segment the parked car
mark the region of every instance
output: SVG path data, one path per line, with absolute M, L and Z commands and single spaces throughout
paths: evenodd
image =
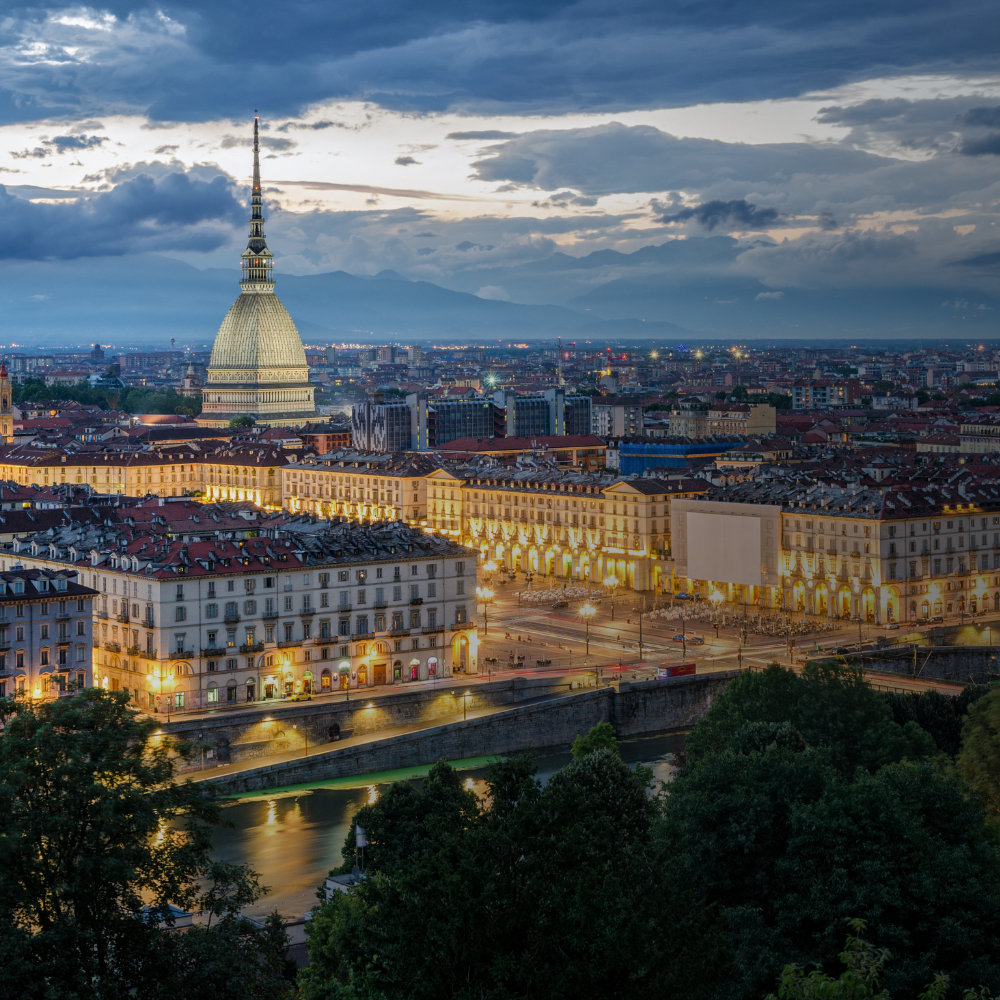
M 884 630 L 896 630 L 900 627 L 898 622 L 889 622 L 884 625 Z
M 685 601 L 694 599 L 690 595 L 684 592 L 680 592 L 675 595 L 676 599 Z
M 569 607 L 569 602 L 565 600 L 560 600 L 553 603 L 551 607 L 555 609 Z
M 943 615 L 935 615 L 928 620 L 932 623 L 943 623 L 944 619 Z
M 704 644 L 704 638 L 696 635 L 691 635 L 677 634 L 672 637 L 672 640 L 676 642 L 685 642 L 688 644 Z

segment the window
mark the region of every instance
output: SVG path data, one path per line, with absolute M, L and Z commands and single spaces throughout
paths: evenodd
M 287 595 L 284 599 L 284 610 L 287 612 L 291 612 L 293 609 L 293 598 Z
M 76 635 L 82 636 L 86 634 L 85 627 L 85 620 L 78 620 L 76 624 Z
M 264 577 L 264 589 L 273 589 L 275 586 L 275 577 Z
M 436 570 L 437 568 L 435 564 L 428 564 L 426 567 L 426 573 L 428 578 L 436 578 Z
M 411 584 L 410 589 L 410 599 L 413 600 L 419 599 L 419 584 Z
M 207 672 L 217 672 L 217 665 L 218 661 L 212 660 L 207 661 Z
M 208 597 L 213 599 L 216 595 L 215 588 L 215 581 L 210 581 L 208 585 Z
M 227 581 L 227 592 L 234 592 L 235 588 L 235 581 L 231 579 Z
M 464 580 L 460 580 L 456 582 L 456 594 L 459 596 L 464 596 L 465 592 L 464 587 Z
M 381 580 L 383 572 L 382 568 L 377 568 L 376 571 L 376 578 Z
M 174 693 L 174 703 L 176 708 L 183 708 L 185 704 L 185 692 L 181 691 Z
M 49 639 L 49 626 L 46 622 L 40 625 L 40 639 Z
M 210 603 L 206 605 L 205 611 L 206 613 L 206 618 L 211 619 L 217 618 L 218 614 L 218 605 L 214 603 Z
M 456 624 L 465 624 L 467 621 L 467 611 L 466 606 L 460 605 L 455 608 L 456 619 L 455 617 Z
M 230 658 L 226 660 L 226 666 L 227 670 L 237 670 L 237 658 Z
M 86 653 L 86 647 L 79 643 L 76 647 L 76 662 L 84 662 Z
M 209 688 L 207 692 L 207 700 L 209 704 L 218 704 L 218 688 Z M 214 669 L 214 664 L 210 664 L 210 669 Z
M 183 601 L 184 599 L 183 584 L 177 584 L 176 591 L 176 601 Z
M 414 610 L 410 612 L 410 621 L 409 626 L 411 629 L 421 627 L 421 612 L 418 610 Z
M 256 602 L 253 600 L 245 600 L 243 607 L 244 613 L 248 615 L 252 615 L 256 614 Z
M 347 570 L 339 570 L 338 573 L 338 582 L 345 582 L 349 580 L 349 575 Z
M 345 618 L 338 621 L 338 634 L 342 636 L 346 636 L 350 635 L 350 620 Z
M 368 620 L 367 616 L 359 616 L 357 619 L 357 634 L 368 634 Z
M 401 586 L 393 586 L 393 601 L 398 601 L 402 600 L 401 592 L 402 590 Z
M 78 599 L 77 602 L 77 612 L 86 612 L 86 603 L 84 599 Z
M 366 591 L 363 589 L 358 589 L 358 604 L 366 604 Z
M 42 666 L 49 665 L 49 651 L 46 647 L 40 650 L 40 662 Z
M 284 642 L 291 642 L 293 637 L 293 624 L 289 623 L 284 623 Z
M 411 576 L 415 576 L 418 575 L 418 569 L 419 569 L 417 565 L 412 565 L 411 568 Z
M 464 575 L 465 567 L 465 562 L 458 562 L 455 564 L 456 574 L 458 576 Z
M 186 607 L 182 606 L 177 606 L 175 609 L 175 622 L 181 622 L 186 620 Z

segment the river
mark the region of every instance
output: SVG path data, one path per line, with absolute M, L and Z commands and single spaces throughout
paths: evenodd
M 408 772 L 393 772 L 364 779 L 342 779 L 240 799 L 224 808 L 224 817 L 234 826 L 216 828 L 214 856 L 219 860 L 250 865 L 270 891 L 245 913 L 258 918 L 277 908 L 286 918 L 300 917 L 317 903 L 316 890 L 331 869 L 343 863 L 341 852 L 352 817 L 363 804 L 374 801 L 395 777 L 420 782 L 423 777 L 407 777 Z M 668 781 L 673 769 L 667 755 L 680 749 L 684 738 L 676 734 L 623 741 L 622 758 L 631 765 L 641 762 L 651 767 L 657 780 Z M 543 782 L 572 759 L 568 750 L 540 751 L 537 761 L 538 777 Z M 486 764 L 483 760 L 458 764 L 466 785 L 481 794 L 485 791 Z

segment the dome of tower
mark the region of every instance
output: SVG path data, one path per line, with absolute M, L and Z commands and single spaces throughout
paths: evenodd
M 300 335 L 291 317 L 281 302 L 273 292 L 242 292 L 226 315 L 215 339 L 210 361 L 210 368 L 235 369 L 279 368 L 285 367 L 305 368 L 306 361 Z

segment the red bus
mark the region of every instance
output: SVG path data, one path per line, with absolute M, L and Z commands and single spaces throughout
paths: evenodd
M 682 662 L 669 664 L 657 667 L 656 672 L 656 676 L 657 680 L 680 676 L 694 675 L 696 672 L 696 662 Z

